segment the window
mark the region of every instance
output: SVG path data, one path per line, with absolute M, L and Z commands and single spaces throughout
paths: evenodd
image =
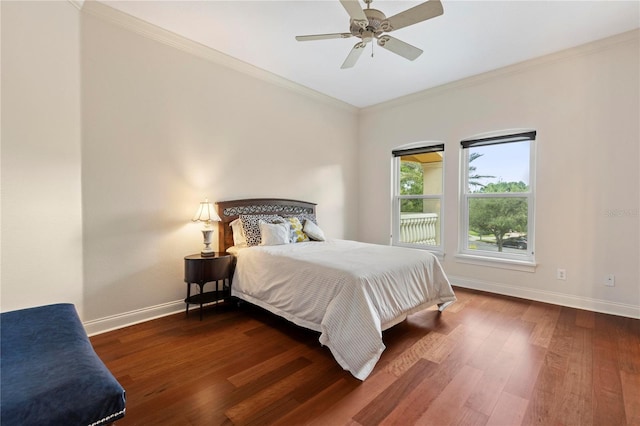
M 461 238 L 460 245 L 462 254 L 515 262 L 534 263 L 534 210 L 535 130 L 511 132 L 507 134 L 469 138 L 461 142 L 463 157 L 462 165 L 461 224 Z
M 444 143 L 420 143 L 403 146 L 392 151 L 393 161 L 394 185 L 392 241 L 393 245 L 407 246 L 427 249 L 442 252 L 443 170 Z

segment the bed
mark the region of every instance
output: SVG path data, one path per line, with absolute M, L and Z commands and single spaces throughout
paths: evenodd
M 95 353 L 73 304 L 54 304 L 2 313 L 0 317 L 1 334 L 0 339 L 1 362 L 0 367 L 0 420 L 3 426 L 54 425 L 90 425 L 94 426 L 109 424 L 125 415 L 125 391 Z
M 232 252 L 237 259 L 231 287 L 232 296 L 261 307 L 298 325 L 319 332 L 321 344 L 328 347 L 339 365 L 360 380 L 367 379 L 385 348 L 382 338 L 382 331 L 404 320 L 408 315 L 437 304 L 442 311 L 456 299 L 450 284 L 436 257 L 426 251 L 343 240 L 329 240 L 324 237 L 315 217 L 315 204 L 296 200 L 272 199 L 244 199 L 216 203 L 222 222 L 219 228 L 219 250 Z M 269 230 L 281 225 L 290 230 L 291 239 L 297 242 L 254 245 L 260 237 L 247 244 L 255 230 L 256 223 L 260 224 L 261 241 L 272 242 Z M 302 241 L 298 231 L 307 231 L 307 224 L 312 237 Z M 246 232 L 241 242 L 233 238 L 239 231 Z

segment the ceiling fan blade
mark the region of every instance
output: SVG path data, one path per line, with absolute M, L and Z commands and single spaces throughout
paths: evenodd
M 419 57 L 423 52 L 422 50 L 407 43 L 387 35 L 382 35 L 378 40 L 378 45 L 396 54 L 412 61 Z
M 387 19 L 383 26 L 384 31 L 392 31 L 424 21 L 438 16 L 442 15 L 444 11 L 440 0 L 429 0 L 395 15 Z
M 357 25 L 364 29 L 368 24 L 368 19 L 365 14 L 358 0 L 340 0 L 340 2 L 351 18 Z
M 350 33 L 333 33 L 331 34 L 327 34 L 307 35 L 297 36 L 295 37 L 297 41 L 305 41 L 322 40 L 327 39 L 344 38 L 348 38 L 353 35 Z
M 354 46 L 348 55 L 341 67 L 343 69 L 350 68 L 354 66 L 364 50 L 366 43 L 358 42 Z

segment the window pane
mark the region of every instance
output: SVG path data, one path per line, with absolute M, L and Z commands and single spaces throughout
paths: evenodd
M 521 142 L 507 143 L 469 148 L 468 163 L 468 191 L 472 193 L 493 192 L 529 192 L 529 166 L 530 140 Z
M 442 194 L 442 152 L 432 152 L 402 156 L 400 158 L 400 195 L 438 195 Z
M 400 200 L 400 236 L 399 241 L 404 243 L 417 244 L 436 246 L 440 246 L 440 214 L 441 204 L 439 199 L 432 199 L 412 198 Z
M 469 222 L 468 249 L 521 254 L 528 254 L 527 249 L 528 203 L 527 198 L 521 197 L 514 198 L 508 197 L 493 197 L 489 198 L 468 198 L 468 218 Z

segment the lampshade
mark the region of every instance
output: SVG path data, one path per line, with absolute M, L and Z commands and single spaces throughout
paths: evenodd
M 207 198 L 204 201 L 200 202 L 198 209 L 192 220 L 192 221 L 197 222 L 203 222 L 210 225 L 212 221 L 221 221 L 220 217 L 215 210 L 211 202 L 209 202 Z

